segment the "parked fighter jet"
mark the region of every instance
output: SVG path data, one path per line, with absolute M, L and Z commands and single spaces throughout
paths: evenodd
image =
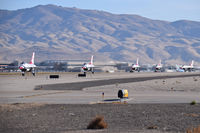
M 180 69 L 184 70 L 184 72 L 188 71 L 189 72 L 194 71 L 194 65 L 193 67 L 194 63 L 194 62 L 193 59 L 190 65 L 183 65 L 179 67 Z
M 95 67 L 93 63 L 93 54 L 91 57 L 91 61 L 88 63 L 84 63 L 82 67 L 83 72 L 86 73 L 88 71 L 92 71 L 90 72 L 94 73 L 94 67 Z
M 22 62 L 19 67 L 20 71 L 21 69 L 22 75 L 23 76 L 25 76 L 25 72 L 32 72 L 33 76 L 35 76 L 35 71 L 36 65 L 34 64 L 34 60 L 35 54 L 33 51 L 32 57 L 30 63 L 26 63 Z
M 138 57 L 137 60 L 136 64 L 132 64 L 131 71 L 130 72 L 138 71 L 139 72 L 140 71 L 140 67 L 138 63 L 139 61 Z
M 158 71 L 162 72 L 163 65 L 161 63 L 161 59 L 160 62 L 156 65 L 155 70 L 155 72 L 159 72 Z

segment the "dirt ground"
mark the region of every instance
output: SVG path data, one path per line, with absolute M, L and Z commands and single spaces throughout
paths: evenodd
M 153 132 L 151 133 L 166 132 L 171 132 L 175 133 L 180 132 L 186 132 L 186 130 L 200 125 L 200 104 L 193 105 L 187 104 L 118 104 L 63 104 L 38 104 L 31 103 L 27 104 L 0 104 L 0 132 L 5 133 L 46 133 L 61 132 L 59 133 L 75 132 L 79 133 L 80 132 L 113 132 L 111 133 L 120 132 L 138 132 L 146 133 Z M 108 125 L 108 129 L 98 130 L 87 130 L 86 128 L 90 121 L 97 115 L 105 116 L 105 121 Z

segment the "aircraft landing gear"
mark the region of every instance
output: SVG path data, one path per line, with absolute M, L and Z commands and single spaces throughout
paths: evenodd
M 35 76 L 35 72 L 31 74 L 33 75 L 34 76 Z
M 35 76 L 35 70 L 33 68 L 32 73 L 32 75 Z
M 22 76 L 25 76 L 25 72 L 22 72 Z

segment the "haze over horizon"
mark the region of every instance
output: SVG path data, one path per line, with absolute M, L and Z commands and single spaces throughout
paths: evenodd
M 19 0 L 15 1 L 7 0 L 0 0 L 0 9 L 11 10 L 16 10 L 20 9 L 29 8 L 39 5 L 44 5 L 51 4 L 64 7 L 77 7 L 75 8 L 94 10 L 104 11 L 116 14 L 134 14 L 149 18 L 151 19 L 158 20 L 172 21 L 183 20 L 200 21 L 200 11 L 199 4 L 200 6 L 200 1 L 196 0 L 190 0 L 192 1 L 184 0 L 172 0 L 165 1 L 159 0 L 106 0 L 96 1 L 90 0 L 86 0 L 82 1 L 78 0 L 69 1 L 61 0 L 54 1 L 48 0 Z

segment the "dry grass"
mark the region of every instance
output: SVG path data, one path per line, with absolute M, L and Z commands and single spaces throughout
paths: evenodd
M 87 129 L 103 129 L 107 128 L 107 124 L 104 120 L 104 117 L 102 116 L 96 116 L 89 124 L 87 127 Z
M 158 127 L 156 126 L 150 126 L 146 129 L 158 129 Z
M 194 117 L 199 117 L 199 115 L 194 113 L 190 113 L 192 114 L 184 114 L 185 116 Z
M 1 104 L 0 107 L 0 111 L 8 111 L 21 110 L 25 109 L 30 108 L 41 106 L 44 106 L 46 104 L 32 103 L 16 103 L 12 104 Z
M 198 79 L 194 77 L 193 78 L 194 81 L 198 81 Z
M 187 129 L 186 133 L 200 133 L 200 124 L 198 127 L 194 128 L 194 127 L 190 129 Z
M 123 102 L 120 101 L 118 102 L 112 102 L 112 104 L 128 104 L 127 101 L 121 101 Z
M 176 81 L 177 84 L 181 84 L 181 82 L 180 81 Z
M 196 103 L 195 99 L 194 101 L 191 102 L 190 105 L 195 105 Z
M 21 75 L 21 73 L 19 72 L 0 72 L 0 75 Z

